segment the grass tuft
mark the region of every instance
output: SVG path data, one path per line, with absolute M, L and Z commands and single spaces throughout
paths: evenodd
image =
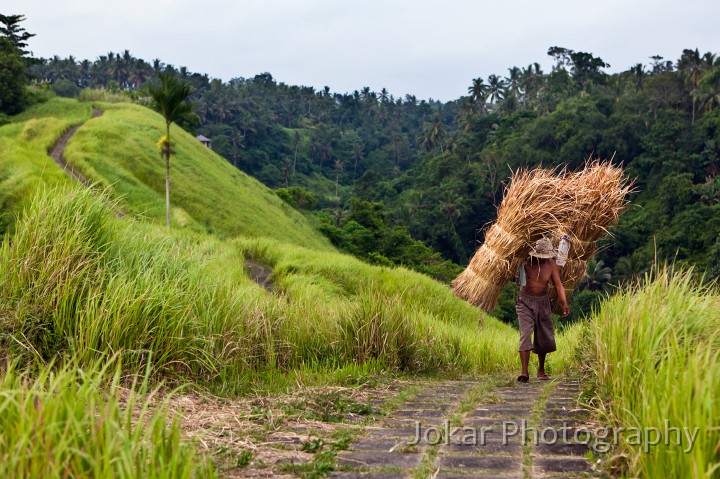
M 120 368 L 112 368 L 116 361 L 105 361 L 104 365 L 97 363 L 83 370 L 71 362 L 62 367 L 44 367 L 31 376 L 11 362 L 0 377 L 0 455 L 0 477 L 80 477 L 103 478 L 127 477 L 166 478 L 215 477 L 213 465 L 197 455 L 191 447 L 180 442 L 180 428 L 177 419 L 169 420 L 164 408 L 153 405 L 148 395 L 152 396 L 148 386 L 149 370 L 128 389 L 121 386 Z
M 720 463 L 718 452 L 720 430 L 716 426 L 720 411 L 720 403 L 717 399 L 720 382 L 720 296 L 714 286 L 697 284 L 691 272 L 677 272 L 667 268 L 661 268 L 642 282 L 606 300 L 601 307 L 592 326 L 598 397 L 607 420 L 615 427 L 636 428 L 659 428 L 663 435 L 667 427 L 698 429 L 698 436 L 690 452 L 689 441 L 683 437 L 680 445 L 674 435 L 663 437 L 659 444 L 645 448 L 646 440 L 636 441 L 628 430 L 622 433 L 619 447 L 615 452 L 616 466 L 626 470 L 634 477 L 673 477 L 706 478 L 716 477 Z

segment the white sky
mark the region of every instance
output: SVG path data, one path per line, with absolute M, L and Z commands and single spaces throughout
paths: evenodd
M 25 29 L 38 35 L 29 41 L 34 56 L 71 55 L 92 60 L 110 51 L 121 52 L 127 48 L 135 56 L 149 61 L 156 59 L 225 80 L 269 71 L 276 80 L 291 84 L 310 85 L 319 89 L 327 84 L 335 92 L 346 92 L 368 86 L 377 91 L 384 87 L 397 96 L 407 93 L 447 101 L 465 94 L 473 78 L 493 74 L 506 75 L 509 67 L 539 62 L 547 72 L 552 64 L 546 50 L 554 45 L 592 53 L 611 65 L 610 72 L 624 70 L 638 62 L 649 63 L 649 56 L 657 54 L 675 62 L 685 47 L 720 52 L 720 0 L 508 0 L 504 2 L 481 0 L 363 0 L 194 0 L 2 0 L 2 14 L 26 14 Z

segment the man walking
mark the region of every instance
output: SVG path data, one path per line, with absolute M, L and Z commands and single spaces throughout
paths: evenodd
M 525 266 L 525 284 L 521 287 L 516 306 L 520 332 L 519 353 L 523 370 L 516 380 L 525 383 L 529 381 L 528 365 L 531 351 L 537 353 L 539 363 L 537 377 L 541 380 L 549 380 L 544 368 L 546 354 L 556 351 L 548 284 L 552 281 L 562 305 L 564 318 L 570 314 L 564 289 L 559 276 L 558 268 L 554 260 L 556 253 L 550 240 L 541 237 L 536 243 Z

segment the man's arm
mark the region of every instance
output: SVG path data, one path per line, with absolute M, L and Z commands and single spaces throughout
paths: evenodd
M 565 290 L 560 279 L 559 275 L 559 271 L 555 261 L 551 261 L 551 278 L 559 299 L 561 303 L 563 311 L 562 317 L 567 317 L 570 312 L 566 297 Z

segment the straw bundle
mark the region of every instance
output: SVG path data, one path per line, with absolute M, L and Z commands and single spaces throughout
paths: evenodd
M 578 208 L 579 202 L 576 193 L 567 187 L 564 175 L 541 169 L 514 172 L 499 209 L 496 223 L 487 231 L 484 244 L 478 249 L 465 271 L 453 281 L 452 285 L 454 294 L 489 312 L 494 309 L 500 291 L 506 282 L 511 279 L 527 256 L 535 241 L 549 232 L 561 228 L 572 218 L 585 215 L 584 211 Z
M 622 169 L 607 162 L 597 160 L 587 163 L 584 169 L 568 175 L 564 178 L 568 189 L 574 190 L 577 198 L 577 207 L 587 212 L 587 214 L 569 218 L 565 225 L 566 230 L 578 240 L 585 242 L 595 242 L 608 234 L 608 228 L 616 223 L 627 204 L 627 196 L 634 186 L 624 178 Z
M 493 310 L 500 292 L 505 284 L 515 275 L 523 261 L 521 256 L 509 259 L 501 257 L 489 246 L 487 240 L 476 252 L 466 270 L 453 281 L 453 293 L 465 299 L 472 304 L 488 312 Z
M 573 291 L 579 284 L 587 269 L 587 260 L 596 253 L 596 241 L 609 234 L 608 228 L 615 224 L 627 203 L 626 197 L 632 188 L 632 183 L 624 179 L 622 169 L 607 162 L 597 160 L 587 163 L 584 169 L 565 176 L 566 188 L 575 191 L 577 207 L 588 213 L 574 217 L 569 217 L 563 227 L 553 233 L 556 246 L 563 233 L 568 234 L 571 244 L 568 254 L 568 261 L 565 267 L 560 268 L 560 276 L 569 302 Z M 560 314 L 562 310 L 556 292 L 551 287 L 551 302 L 554 312 Z

